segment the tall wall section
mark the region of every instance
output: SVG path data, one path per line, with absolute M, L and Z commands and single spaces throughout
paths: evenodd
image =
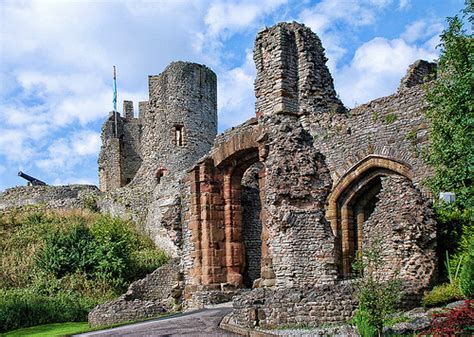
M 334 89 L 332 78 L 325 64 L 327 60 L 320 39 L 308 28 L 298 23 L 281 23 L 260 32 L 256 39 L 254 50 L 254 59 L 257 70 L 257 74 L 255 82 L 256 106 L 256 116 L 283 113 L 289 113 L 301 116 L 318 114 L 325 111 L 338 112 L 344 112 L 345 108 L 338 98 Z
M 346 321 L 353 313 L 356 304 L 352 299 L 350 283 L 340 282 L 342 278 L 352 278 L 350 267 L 351 259 L 372 235 L 371 226 L 378 219 L 379 229 L 385 225 L 382 214 L 390 204 L 403 205 L 403 209 L 416 215 L 408 224 L 406 218 L 395 216 L 390 226 L 408 238 L 404 243 L 392 241 L 383 244 L 386 251 L 416 252 L 423 275 L 413 272 L 408 261 L 395 255 L 383 273 L 389 274 L 401 269 L 405 286 L 416 284 L 418 278 L 424 279 L 420 287 L 406 289 L 418 296 L 434 278 L 436 269 L 433 217 L 425 198 L 416 187 L 423 189 L 422 182 L 432 171 L 421 159 L 421 152 L 428 141 L 428 122 L 424 114 L 426 104 L 421 84 L 433 71 L 434 65 L 416 61 L 394 95 L 378 99 L 348 111 L 343 107 L 334 90 L 331 76 L 325 64 L 324 51 L 317 36 L 304 26 L 296 23 L 283 23 L 260 32 L 256 41 L 254 55 L 257 71 L 255 86 L 257 100 L 256 109 L 265 156 L 265 188 L 262 208 L 266 216 L 264 226 L 268 234 L 263 245 L 267 244 L 275 281 L 271 290 L 247 292 L 234 300 L 234 318 L 237 323 L 248 326 L 281 324 L 297 322 L 315 322 L 298 293 L 309 290 L 310 296 L 326 294 L 324 308 L 333 308 L 341 302 L 347 302 L 346 311 L 324 312 L 324 322 Z M 403 181 L 403 194 L 400 187 L 389 188 L 386 181 Z M 363 205 L 363 214 L 354 212 Z M 310 305 L 310 311 L 321 311 Z
M 137 175 L 140 180 L 145 180 L 149 182 L 160 169 L 166 170 L 168 174 L 178 173 L 189 168 L 201 157 L 209 151 L 217 132 L 217 110 L 216 75 L 208 68 L 202 65 L 184 62 L 173 62 L 159 75 L 149 77 L 149 100 L 141 118 L 143 126 L 142 151 L 144 161 Z
M 111 191 L 126 185 L 132 181 L 142 162 L 141 149 L 141 129 L 142 127 L 140 119 L 134 117 L 133 106 L 133 102 L 129 101 L 124 101 L 123 117 L 119 112 L 110 112 L 108 117 L 102 128 L 101 138 L 102 144 L 98 162 L 99 166 L 99 183 L 101 191 Z
M 140 114 L 138 118 L 133 118 L 133 106 L 129 101 L 124 101 L 124 117 L 117 117 L 117 137 L 115 133 L 115 117 L 112 113 L 103 126 L 102 137 L 103 144 L 99 161 L 101 189 L 109 192 L 102 202 L 102 209 L 115 215 L 130 216 L 142 224 L 158 246 L 164 249 L 173 256 L 177 256 L 181 243 L 181 198 L 184 178 L 188 169 L 201 157 L 210 150 L 217 131 L 217 86 L 215 73 L 204 65 L 180 61 L 171 63 L 161 74 L 149 76 L 149 101 L 139 103 Z

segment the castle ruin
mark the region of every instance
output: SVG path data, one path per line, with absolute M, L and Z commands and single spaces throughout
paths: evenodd
M 304 25 L 293 22 L 279 24 L 261 31 L 256 38 L 254 56 L 257 73 L 255 84 L 256 106 L 255 117 L 217 136 L 216 74 L 206 66 L 184 62 L 174 62 L 159 75 L 149 77 L 149 101 L 139 103 L 139 114 L 135 117 L 132 102 L 125 101 L 122 115 L 112 111 L 102 128 L 102 146 L 99 159 L 100 196 L 98 204 L 101 211 L 132 219 L 141 224 L 157 245 L 174 257 L 172 266 L 165 266 L 175 277 L 151 277 L 139 284 L 145 289 L 173 289 L 174 297 L 188 309 L 234 299 L 233 319 L 238 325 L 269 327 L 284 324 L 342 322 L 351 318 L 357 305 L 351 281 L 354 277 L 352 265 L 357 255 L 376 240 L 382 239 L 384 267 L 381 272 L 387 279 L 396 275 L 403 281 L 404 302 L 408 305 L 418 299 L 436 278 L 436 227 L 427 192 L 421 182 L 433 172 L 420 156 L 428 141 L 429 123 L 424 113 L 427 106 L 422 85 L 436 70 L 436 65 L 420 60 L 411 66 L 396 92 L 349 110 L 341 103 L 335 91 L 320 38 Z M 150 317 L 153 313 L 144 309 L 148 302 L 161 303 L 165 297 L 142 296 L 125 296 L 111 303 L 99 306 L 88 316 L 94 324 L 114 323 L 120 320 Z M 179 295 L 166 281 L 179 283 Z

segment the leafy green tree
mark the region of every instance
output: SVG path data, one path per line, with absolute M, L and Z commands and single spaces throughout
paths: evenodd
M 435 175 L 427 182 L 436 196 L 442 191 L 448 191 L 456 193 L 456 202 L 452 204 L 440 202 L 435 205 L 438 218 L 438 253 L 439 261 L 443 260 L 447 250 L 451 257 L 458 253 L 460 239 L 464 228 L 472 225 L 474 218 L 474 189 L 473 185 L 474 165 L 474 85 L 474 43 L 471 28 L 469 33 L 464 28 L 465 21 L 473 25 L 474 0 L 467 0 L 462 17 L 456 16 L 447 18 L 448 27 L 441 34 L 440 54 L 436 79 L 427 85 L 427 98 L 429 105 L 427 114 L 431 121 L 430 146 L 426 157 L 429 164 L 434 168 Z M 445 266 L 440 262 L 440 272 L 446 275 Z
M 431 143 L 427 161 L 435 168 L 435 175 L 429 182 L 435 194 L 441 191 L 451 191 L 456 193 L 457 205 L 463 209 L 473 208 L 474 202 L 474 189 L 472 183 L 474 171 L 474 99 L 474 44 L 472 32 L 468 34 L 463 28 L 463 19 L 457 16 L 447 18 L 448 28 L 441 34 L 440 55 L 438 63 L 437 77 L 431 85 L 427 95 L 429 106 L 427 113 L 431 121 Z M 469 0 L 464 11 L 464 16 L 473 24 L 474 6 L 473 1 Z

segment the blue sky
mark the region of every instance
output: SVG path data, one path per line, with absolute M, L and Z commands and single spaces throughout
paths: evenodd
M 7 1 L 0 1 L 0 190 L 25 183 L 16 174 L 20 169 L 51 184 L 84 183 L 97 184 L 97 159 L 100 148 L 100 127 L 112 106 L 112 66 L 117 65 L 119 110 L 124 99 L 134 100 L 136 112 L 138 101 L 147 100 L 147 76 L 160 73 L 169 62 L 176 60 L 192 61 L 209 65 L 218 74 L 219 131 L 243 122 L 254 114 L 254 100 L 253 83 L 255 72 L 252 56 L 254 38 L 261 28 L 282 21 L 299 21 L 310 27 L 320 36 L 328 58 L 328 65 L 335 80 L 336 90 L 347 107 L 351 107 L 394 92 L 408 65 L 421 58 L 434 61 L 438 55 L 439 34 L 445 26 L 445 17 L 457 14 L 464 5 L 464 0 L 270 0 L 250 1 L 243 0 L 181 1 Z

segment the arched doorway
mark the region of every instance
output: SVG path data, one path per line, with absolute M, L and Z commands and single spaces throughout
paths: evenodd
M 261 274 L 262 238 L 262 221 L 261 217 L 262 205 L 260 193 L 260 179 L 263 167 L 263 163 L 257 162 L 249 167 L 243 175 L 241 183 L 242 187 L 242 195 L 241 199 L 242 209 L 242 236 L 244 247 L 244 257 L 243 284 L 246 288 L 252 288 L 256 280 L 260 278 Z
M 216 167 L 223 175 L 224 218 L 225 236 L 225 257 L 226 279 L 228 283 L 239 287 L 241 286 L 252 287 L 253 283 L 260 275 L 260 268 L 262 249 L 262 229 L 260 215 L 261 210 L 260 203 L 260 192 L 264 183 L 260 179 L 260 171 L 264 169 L 262 164 L 259 165 L 258 148 L 251 148 L 234 153 Z M 252 181 L 252 186 L 242 185 L 242 181 L 246 172 L 254 179 L 245 179 Z M 244 199 L 246 205 L 241 204 Z
M 191 240 L 190 256 L 194 267 L 188 270 L 190 284 L 201 289 L 213 289 L 250 287 L 259 275 L 259 265 L 267 251 L 264 238 L 266 234 L 265 226 L 260 226 L 265 221 L 258 204 L 264 192 L 265 178 L 265 171 L 262 165 L 247 174 L 254 176 L 253 184 L 257 189 L 250 193 L 244 176 L 249 169 L 260 162 L 260 151 L 258 141 L 260 130 L 255 119 L 250 121 L 237 132 L 231 132 L 211 150 L 211 154 L 198 163 L 190 172 L 191 198 L 189 217 L 189 225 Z M 251 215 L 241 201 L 255 206 Z M 254 221 L 261 216 L 262 221 Z M 253 223 L 253 230 L 251 226 L 247 220 Z
M 364 222 L 368 220 L 375 208 L 378 200 L 377 196 L 381 189 L 381 178 L 385 176 L 394 175 L 401 175 L 411 179 L 412 175 L 411 168 L 406 164 L 395 159 L 373 155 L 364 159 L 355 165 L 343 175 L 335 185 L 328 199 L 328 208 L 326 214 L 327 219 L 331 222 L 331 226 L 336 238 L 339 276 L 343 278 L 348 278 L 352 276 L 352 265 L 360 250 L 361 252 L 364 233 Z

